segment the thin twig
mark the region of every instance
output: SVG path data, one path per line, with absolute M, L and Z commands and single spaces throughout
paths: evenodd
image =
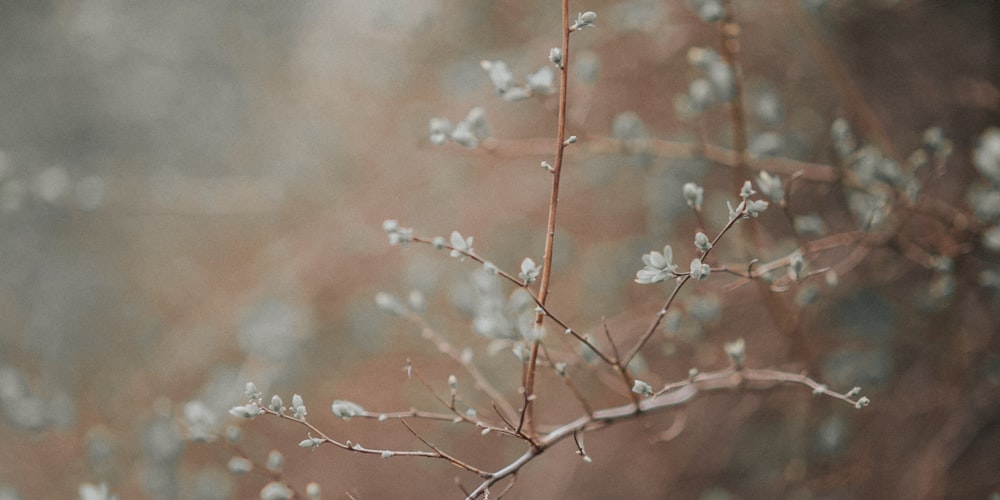
M 493 401 L 494 405 L 499 406 L 506 414 L 510 418 L 517 414 L 516 410 L 480 371 L 470 358 L 466 356 L 437 333 L 422 316 L 412 313 L 408 313 L 403 316 L 421 328 L 422 336 L 434 342 L 439 351 L 447 355 L 462 366 L 473 379 L 476 387 L 483 391 Z
M 717 145 L 649 138 L 636 142 L 598 135 L 581 135 L 574 154 L 599 155 L 620 155 L 626 152 L 663 158 L 682 159 L 704 158 L 718 165 L 735 169 L 739 163 L 739 155 L 733 150 Z M 838 169 L 828 164 L 814 163 L 783 157 L 773 157 L 755 158 L 750 157 L 748 161 L 753 170 L 765 170 L 772 174 L 791 175 L 798 171 L 804 172 L 804 179 L 816 182 L 832 183 L 837 181 L 840 176 Z M 482 150 L 496 156 L 506 157 L 539 156 L 548 154 L 551 139 L 543 138 L 513 139 L 502 139 L 492 138 L 485 142 Z M 472 155 L 483 154 L 480 150 L 462 150 L 458 153 Z
M 490 473 L 474 467 L 463 461 L 458 459 L 443 451 L 414 430 L 405 420 L 400 420 L 403 426 L 413 435 L 419 440 L 434 451 L 437 455 L 439 457 L 453 464 L 458 467 L 469 471 L 475 473 L 480 476 L 486 478 L 490 477 Z
M 559 98 L 556 141 L 556 151 L 553 169 L 543 264 L 538 294 L 538 302 L 544 307 L 549 291 L 552 263 L 560 182 L 563 165 L 564 152 L 566 147 L 566 120 L 569 64 L 570 60 L 569 37 L 571 32 L 569 22 L 569 0 L 562 0 L 562 40 L 561 44 L 562 58 L 559 68 L 560 72 Z M 532 341 L 528 363 L 523 375 L 523 388 L 524 394 L 523 423 L 527 434 L 534 435 L 533 411 L 535 396 L 534 389 L 540 338 Z M 540 328 L 545 316 L 541 313 L 537 313 L 534 324 Z
M 573 381 L 573 379 L 568 376 L 566 369 L 560 370 L 553 363 L 552 367 L 560 379 L 570 390 L 581 405 L 585 412 L 589 415 L 593 412 L 592 408 L 582 393 Z M 547 347 L 544 344 L 542 347 L 545 351 L 546 357 L 551 358 L 548 353 Z
M 613 367 L 617 374 L 621 377 L 627 391 L 634 404 L 638 407 L 639 401 L 639 395 L 631 390 L 634 383 L 634 379 L 629 372 L 627 365 L 622 363 L 620 354 L 609 330 L 606 321 L 602 317 L 602 324 L 604 332 L 613 351 Z
M 676 286 L 658 312 L 654 320 L 626 356 L 623 362 L 623 366 L 628 366 L 632 360 L 653 335 L 661 323 L 667 312 L 681 289 L 691 278 L 690 274 L 678 275 Z M 700 259 L 704 262 L 713 248 L 715 248 L 721 239 L 735 224 L 739 220 L 746 217 L 745 208 L 744 211 L 732 217 L 713 240 L 709 248 L 701 252 Z
M 545 450 L 561 441 L 587 431 L 595 430 L 615 423 L 632 419 L 641 414 L 658 412 L 688 403 L 701 393 L 725 390 L 744 389 L 765 390 L 784 384 L 807 386 L 815 394 L 829 396 L 859 408 L 866 406 L 868 398 L 857 398 L 857 388 L 845 393 L 836 392 L 804 375 L 773 370 L 762 370 L 736 367 L 732 365 L 719 371 L 702 373 L 684 380 L 669 384 L 652 396 L 641 401 L 638 412 L 633 404 L 622 405 L 598 410 L 589 415 L 582 416 L 555 429 L 540 437 L 538 448 L 531 448 L 506 466 L 494 472 L 467 496 L 467 500 L 478 498 L 494 484 L 506 477 L 515 473 Z
M 572 336 L 588 348 L 604 362 L 610 365 L 614 365 L 614 360 L 604 353 L 595 345 L 589 340 L 550 312 L 533 293 L 532 298 L 534 299 L 537 306 L 542 309 L 543 313 L 551 320 L 564 329 L 563 332 Z

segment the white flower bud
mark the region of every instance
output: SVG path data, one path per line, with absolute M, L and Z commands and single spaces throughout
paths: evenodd
M 653 394 L 652 387 L 647 383 L 641 380 L 636 379 L 632 388 L 632 392 L 645 396 L 649 396 Z

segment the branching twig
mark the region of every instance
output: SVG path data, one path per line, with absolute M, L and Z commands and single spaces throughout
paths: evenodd
M 476 387 L 483 391 L 493 402 L 493 404 L 503 410 L 508 418 L 513 418 L 517 413 L 496 387 L 483 375 L 472 361 L 471 357 L 467 356 L 435 331 L 422 316 L 408 311 L 403 317 L 416 325 L 421 329 L 421 335 L 435 344 L 439 351 L 445 354 L 461 365 L 473 378 Z
M 767 389 L 780 384 L 804 385 L 812 390 L 814 394 L 826 395 L 860 408 L 868 405 L 868 399 L 864 397 L 856 398 L 859 389 L 855 388 L 845 393 L 838 393 L 804 375 L 771 370 L 760 370 L 731 366 L 721 371 L 702 373 L 684 380 L 666 385 L 652 396 L 641 401 L 639 408 L 642 414 L 654 413 L 688 403 L 701 393 L 742 388 L 760 390 Z M 540 437 L 538 449 L 532 448 L 506 466 L 494 472 L 467 496 L 467 500 L 478 498 L 491 486 L 505 477 L 515 473 L 546 449 L 569 437 L 574 437 L 584 432 L 605 427 L 614 423 L 631 419 L 640 415 L 632 404 L 600 409 L 589 415 L 582 416 L 551 431 Z
M 474 467 L 454 457 L 443 451 L 414 430 L 405 420 L 399 420 L 407 430 L 419 440 L 434 451 L 437 457 L 441 458 L 449 462 L 462 469 L 475 473 L 480 476 L 486 478 L 490 477 L 492 474 Z
M 664 304 L 657 313 L 654 320 L 626 356 L 623 363 L 627 367 L 631 361 L 654 334 L 680 290 L 691 278 L 690 274 L 678 275 L 675 287 Z M 708 249 L 701 252 L 700 258 L 703 262 L 725 234 L 741 219 L 747 217 L 745 210 L 733 216 L 714 239 Z
M 562 27 L 561 38 L 561 64 L 559 64 L 559 97 L 556 140 L 556 150 L 552 173 L 552 177 L 545 245 L 541 276 L 537 300 L 541 307 L 545 306 L 549 291 L 556 226 L 556 219 L 561 175 L 563 168 L 564 151 L 567 146 L 566 135 L 566 122 L 569 64 L 570 60 L 569 39 L 571 31 L 569 15 L 569 0 L 561 0 Z M 523 377 L 524 406 L 523 411 L 523 423 L 528 434 L 534 435 L 533 413 L 535 394 L 534 390 L 540 339 L 534 339 L 531 344 L 529 359 Z M 535 319 L 535 325 L 540 328 L 545 316 L 540 312 Z
M 606 323 L 602 326 L 609 346 L 602 351 L 594 341 L 580 333 L 550 311 L 546 304 L 550 290 L 561 176 L 567 147 L 578 139 L 567 135 L 567 103 L 570 53 L 569 36 L 580 27 L 593 25 L 594 13 L 581 14 L 571 26 L 568 0 L 562 0 L 561 48 L 550 57 L 559 69 L 559 80 L 555 154 L 552 165 L 545 164 L 552 176 L 543 260 L 539 270 L 527 259 L 531 272 L 523 264 L 520 276 L 500 270 L 478 255 L 453 232 L 452 244 L 414 236 L 391 220 L 385 223 L 391 242 L 427 244 L 451 250 L 452 254 L 485 265 L 487 270 L 527 292 L 535 303 L 534 327 L 540 332 L 547 318 L 597 356 L 603 364 L 599 375 L 610 379 L 612 369 L 625 385 L 630 402 L 595 410 L 566 372 L 566 363 L 554 361 L 540 335 L 529 339 L 529 354 L 522 366 L 520 392 L 522 406 L 516 409 L 474 364 L 470 354 L 453 346 L 420 315 L 402 306 L 392 310 L 420 328 L 421 335 L 469 372 L 477 388 L 487 395 L 498 418 L 483 419 L 476 413 L 458 410 L 467 406 L 457 392 L 457 379 L 450 379 L 451 392 L 445 398 L 410 364 L 411 372 L 449 412 L 409 411 L 381 413 L 359 409 L 339 410 L 335 402 L 334 413 L 345 418 L 354 416 L 368 419 L 397 420 L 430 451 L 367 448 L 349 440 L 336 440 L 306 421 L 304 407 L 297 403 L 293 414 L 287 413 L 276 396 L 270 407 L 263 404 L 257 392 L 248 388 L 251 404 L 230 411 L 251 418 L 258 415 L 275 416 L 306 427 L 309 438 L 299 445 L 310 449 L 329 444 L 352 452 L 381 455 L 384 459 L 399 456 L 437 459 L 480 477 L 481 483 L 471 491 L 462 490 L 468 498 L 493 497 L 489 489 L 507 477 L 511 480 L 499 495 L 508 491 L 521 468 L 564 439 L 572 437 L 578 454 L 590 461 L 583 444 L 584 433 L 649 414 L 684 405 L 704 392 L 743 389 L 766 389 L 779 385 L 803 385 L 819 395 L 826 395 L 860 408 L 868 404 L 868 398 L 858 396 L 859 388 L 839 394 L 803 374 L 744 368 L 741 339 L 738 355 L 728 351 L 733 364 L 722 370 L 705 373 L 693 372 L 687 379 L 670 383 L 654 392 L 647 383 L 635 380 L 628 367 L 653 336 L 682 289 L 692 278 L 707 278 L 706 262 L 712 251 L 739 220 L 757 215 L 763 208 L 750 209 L 752 189 L 741 191 L 742 202 L 711 242 L 702 234 L 698 234 L 699 260 L 692 263 L 691 272 L 676 272 L 674 264 L 651 264 L 644 258 L 655 277 L 639 275 L 646 282 L 662 281 L 666 275 L 676 282 L 654 320 L 627 351 L 621 351 Z M 732 168 L 738 190 L 753 167 L 803 180 L 851 185 L 859 180 L 849 172 L 825 165 L 778 158 L 752 159 L 748 147 L 742 72 L 739 59 L 740 25 L 735 21 L 732 3 L 725 0 L 726 16 L 717 24 L 722 40 L 722 53 L 733 74 L 733 95 L 729 106 L 733 140 L 732 150 L 704 143 L 689 144 L 652 139 L 644 140 L 634 148 L 620 140 L 589 136 L 586 153 L 633 153 L 639 150 L 655 155 L 674 157 L 701 157 Z M 520 456 L 492 473 L 449 454 L 414 429 L 408 420 L 462 423 L 523 441 L 526 448 Z M 538 369 L 548 363 L 581 404 L 584 415 L 550 426 L 537 424 L 534 415 Z M 932 256 L 922 247 L 909 248 L 900 233 L 880 234 L 855 231 L 809 241 L 800 236 L 798 255 L 808 255 L 853 244 L 863 251 L 871 242 L 893 243 L 917 260 L 929 262 Z M 790 255 L 764 263 L 735 266 L 717 265 L 707 269 L 740 276 L 734 287 L 792 263 L 796 257 Z M 487 150 L 500 154 L 513 143 L 521 154 L 532 154 L 538 141 L 503 141 L 488 139 L 483 142 Z M 826 267 L 800 275 L 798 263 L 790 280 L 798 280 L 824 272 Z M 780 205 L 790 223 L 795 219 L 785 202 Z M 694 208 L 700 226 L 706 225 L 699 207 Z M 846 260 L 852 264 L 861 258 L 855 252 Z M 536 275 L 540 274 L 537 291 L 531 289 Z M 933 209 L 912 204 L 910 211 Z M 551 139 L 545 141 L 545 151 L 551 153 Z M 778 288 L 792 281 L 784 281 L 771 285 Z M 936 207 L 956 219 L 960 216 Z M 612 388 L 617 390 L 620 381 L 614 380 Z M 788 182 L 786 196 L 792 193 Z

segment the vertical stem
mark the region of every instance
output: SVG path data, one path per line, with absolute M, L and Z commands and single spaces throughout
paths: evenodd
M 557 147 L 553 169 L 542 273 L 538 295 L 538 302 L 544 307 L 549 291 L 557 213 L 559 186 L 565 146 L 565 133 L 567 102 L 570 27 L 569 22 L 569 0 L 562 0 L 562 61 L 560 65 L 560 79 L 557 127 Z M 528 364 L 523 374 L 524 408 L 523 431 L 530 436 L 535 436 L 533 413 L 535 396 L 534 389 L 540 343 L 537 339 L 532 342 Z M 535 316 L 535 326 L 540 328 L 545 316 L 540 313 Z
M 726 18 L 720 22 L 723 55 L 733 72 L 734 95 L 730 107 L 733 142 L 733 148 L 736 154 L 736 160 L 733 180 L 735 189 L 739 190 L 744 182 L 749 179 L 748 133 L 746 124 L 743 74 L 740 62 L 740 43 L 739 39 L 741 28 L 735 17 L 731 1 L 726 1 Z M 781 332 L 790 339 L 796 351 L 808 352 L 802 339 L 798 314 L 786 303 L 772 293 L 765 282 L 757 280 L 757 289 L 766 304 L 770 317 Z M 744 230 L 747 237 L 753 244 L 759 255 L 764 245 L 763 236 L 756 224 L 746 224 Z
M 720 22 L 719 28 L 721 36 L 722 52 L 724 58 L 729 65 L 733 73 L 733 98 L 729 106 L 731 117 L 733 148 L 736 154 L 734 174 L 734 189 L 738 191 L 746 180 L 749 161 L 747 131 L 745 113 L 742 69 L 739 60 L 740 43 L 739 39 L 741 27 L 735 19 L 731 3 L 727 1 L 725 5 L 726 9 L 726 18 Z

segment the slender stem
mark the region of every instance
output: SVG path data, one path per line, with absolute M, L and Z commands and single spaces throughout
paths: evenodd
M 529 283 L 513 276 L 514 275 L 496 268 L 496 275 L 523 289 L 529 294 L 536 305 L 542 309 L 542 314 L 554 322 L 586 346 L 606 363 L 610 365 L 614 362 L 596 346 L 547 309 L 536 294 L 528 287 Z M 449 345 L 435 333 L 419 315 L 410 314 L 405 316 L 422 328 L 424 337 L 438 343 L 440 349 L 464 365 L 468 363 L 460 359 L 460 353 Z M 445 243 L 442 248 L 454 251 L 473 260 L 482 264 L 488 263 L 484 258 L 470 251 L 458 248 Z M 433 245 L 433 240 L 413 235 L 411 242 Z M 517 414 L 511 410 L 510 415 Z M 490 388 L 483 386 L 486 390 Z
M 565 147 L 565 135 L 567 100 L 569 53 L 569 0 L 562 0 L 562 61 L 560 65 L 560 82 L 557 124 L 557 142 L 556 155 L 553 167 L 551 188 L 543 265 L 538 295 L 538 301 L 543 308 L 549 292 L 560 181 Z M 529 435 L 534 435 L 533 410 L 535 377 L 539 350 L 539 339 L 532 341 L 529 360 L 523 376 L 524 398 L 524 431 Z M 535 318 L 535 325 L 540 327 L 544 319 L 544 314 L 538 313 Z
M 505 414 L 506 418 L 513 418 L 518 414 L 503 395 L 488 379 L 469 358 L 465 357 L 462 352 L 438 334 L 422 316 L 412 313 L 408 313 L 403 317 L 421 328 L 421 335 L 435 344 L 439 351 L 445 354 L 461 365 L 472 377 L 477 388 L 483 391 Z
M 719 24 L 723 56 L 730 67 L 733 74 L 733 94 L 732 101 L 729 106 L 730 111 L 733 140 L 733 148 L 736 155 L 736 162 L 733 176 L 735 189 L 739 190 L 747 176 L 747 171 L 749 164 L 748 142 L 743 94 L 743 81 L 742 68 L 739 61 L 740 42 L 739 37 L 741 28 L 734 18 L 733 8 L 730 2 L 725 2 L 726 10 L 726 18 Z
M 679 291 L 690 278 L 690 275 L 686 275 L 677 282 L 674 289 L 663 306 L 658 312 L 655 319 L 642 336 L 625 357 L 624 364 L 627 366 L 652 336 L 655 332 L 665 316 L 668 309 L 675 299 Z
M 630 397 L 637 409 L 639 405 L 639 395 L 631 390 L 635 380 L 629 372 L 627 365 L 622 363 L 622 359 L 620 353 L 608 328 L 606 321 L 602 319 L 603 328 L 607 339 L 612 349 L 613 355 L 613 367 L 623 381 Z
M 674 289 L 663 306 L 658 312 L 655 319 L 640 338 L 623 360 L 622 365 L 626 367 L 653 335 L 665 316 L 680 290 L 691 278 L 690 273 L 679 277 Z M 732 217 L 713 240 L 709 249 L 701 252 L 700 259 L 704 262 L 712 249 L 716 247 L 721 238 L 734 226 L 736 222 L 745 217 L 745 208 L 744 211 Z
M 436 456 L 449 462 L 460 468 L 464 469 L 477 474 L 485 478 L 489 478 L 492 474 L 472 466 L 465 462 L 452 456 L 445 452 L 418 433 L 404 419 L 400 421 L 405 428 L 415 437 L 427 446 L 432 449 Z
M 718 165 L 730 168 L 736 168 L 739 162 L 738 154 L 733 150 L 713 144 L 676 141 L 654 138 L 646 138 L 639 144 L 628 144 L 628 150 L 634 154 L 650 155 L 655 157 L 684 159 L 705 158 Z M 804 180 L 827 183 L 839 182 L 842 172 L 832 165 L 808 162 L 784 157 L 750 158 L 750 164 L 754 169 L 765 170 L 772 174 L 791 175 L 799 171 L 803 171 Z M 527 139 L 492 139 L 480 149 L 492 155 L 505 158 L 533 155 L 546 155 L 550 148 L 549 138 L 529 138 Z M 590 134 L 580 134 L 581 141 L 575 147 L 580 148 L 573 154 L 602 155 L 621 155 L 623 148 L 623 141 L 615 138 Z M 473 155 L 484 153 L 478 149 L 468 151 L 462 150 L 462 154 Z

